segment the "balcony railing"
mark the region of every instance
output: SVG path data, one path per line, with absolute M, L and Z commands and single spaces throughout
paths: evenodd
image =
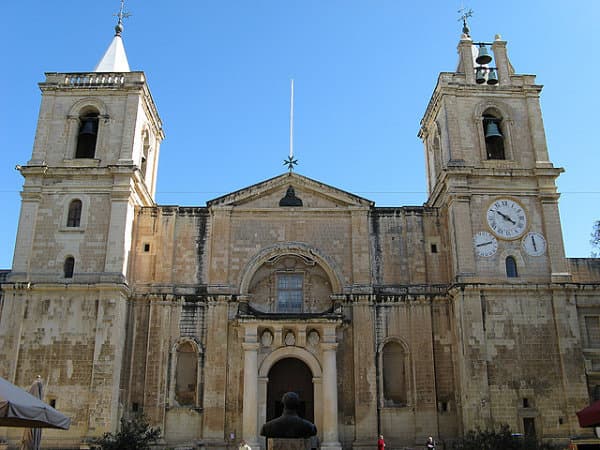
M 125 85 L 139 84 L 145 81 L 143 72 L 88 72 L 86 73 L 46 73 L 46 81 L 41 85 L 80 88 L 109 87 L 122 87 Z
M 123 85 L 125 81 L 125 76 L 121 73 L 92 73 L 88 74 L 65 74 L 64 84 L 76 87 L 79 86 L 98 86 Z

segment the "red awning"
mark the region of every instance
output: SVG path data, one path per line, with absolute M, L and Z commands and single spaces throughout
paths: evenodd
M 581 410 L 576 413 L 581 427 L 591 427 L 600 425 L 600 401 L 596 401 L 596 402 L 589 406 Z

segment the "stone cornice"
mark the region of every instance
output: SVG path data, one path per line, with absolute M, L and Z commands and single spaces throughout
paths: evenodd
M 67 291 L 70 292 L 103 292 L 116 291 L 125 297 L 129 297 L 131 293 L 129 286 L 125 284 L 113 283 L 91 283 L 87 284 L 81 283 L 55 283 L 15 282 L 7 282 L 0 285 L 2 291 L 7 292 L 15 292 L 26 291 L 34 293 Z

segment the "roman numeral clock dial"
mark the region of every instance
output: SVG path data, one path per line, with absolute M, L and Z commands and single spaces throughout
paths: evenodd
M 527 227 L 527 216 L 522 206 L 514 200 L 505 198 L 501 198 L 494 201 L 488 208 L 486 214 L 487 222 L 491 230 L 500 238 L 509 240 L 517 238 L 523 234 Z
M 496 252 L 498 248 L 498 242 L 496 238 L 490 233 L 486 231 L 481 231 L 474 235 L 473 242 L 475 251 L 478 256 L 486 257 L 493 256 Z

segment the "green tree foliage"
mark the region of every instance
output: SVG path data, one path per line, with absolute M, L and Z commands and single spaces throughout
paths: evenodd
M 150 427 L 144 415 L 137 415 L 130 418 L 121 418 L 121 426 L 119 431 L 115 433 L 105 433 L 101 438 L 97 439 L 94 443 L 100 446 L 101 450 L 150 450 L 149 444 L 154 442 L 160 438 L 161 434 L 160 428 L 154 428 Z
M 499 430 L 480 430 L 480 429 L 469 431 L 463 438 L 456 441 L 450 446 L 451 450 L 555 450 L 560 448 L 551 444 L 538 441 L 534 438 L 525 437 L 513 435 L 507 425 L 502 425 Z
M 592 251 L 591 256 L 594 257 L 600 257 L 600 220 L 598 220 L 594 223 L 593 228 L 593 230 L 591 234 L 591 238 L 590 242 L 592 246 Z

